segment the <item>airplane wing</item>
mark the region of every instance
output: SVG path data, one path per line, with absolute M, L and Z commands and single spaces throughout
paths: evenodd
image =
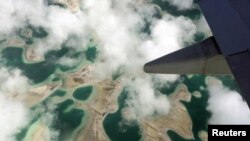
M 198 0 L 198 3 L 211 29 L 214 36 L 209 38 L 202 42 L 192 46 L 177 51 L 148 63 L 144 67 L 144 71 L 152 73 L 166 73 L 173 74 L 171 73 L 192 74 L 228 74 L 232 72 L 238 84 L 241 89 L 242 95 L 250 108 L 250 0 Z
M 217 44 L 213 36 L 199 43 L 182 49 L 164 56 L 160 58 L 145 64 L 144 68 L 145 72 L 152 73 L 157 73 L 178 74 L 231 74 L 231 71 L 228 65 Z

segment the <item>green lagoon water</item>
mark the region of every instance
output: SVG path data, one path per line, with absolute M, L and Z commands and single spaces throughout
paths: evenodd
M 159 6 L 161 9 L 162 10 L 169 13 L 170 14 L 174 16 L 181 16 L 190 17 L 188 18 L 195 20 L 193 19 L 197 19 L 199 18 L 201 14 L 200 10 L 195 8 L 193 9 L 181 10 L 177 10 L 179 9 L 169 3 L 168 1 L 164 0 L 152 0 L 152 4 L 153 3 Z
M 57 90 L 52 94 L 51 95 L 52 97 L 57 96 L 62 97 L 66 95 L 66 91 L 64 90 L 59 89 Z
M 23 59 L 24 53 L 22 48 L 13 47 L 9 47 L 2 50 L 1 54 L 4 60 L 2 61 L 6 66 L 16 68 L 16 67 L 22 70 L 24 74 L 25 75 L 35 83 L 40 83 L 46 80 L 50 75 L 54 73 L 56 69 L 59 69 L 64 72 L 74 69 L 76 66 L 70 67 L 57 64 L 56 61 L 60 58 L 64 56 L 66 56 L 74 58 L 80 58 L 84 59 L 83 54 L 85 53 L 81 52 L 75 52 L 73 51 L 69 48 L 65 47 L 59 50 L 53 51 L 48 52 L 45 56 L 45 60 L 37 63 L 25 63 Z M 79 62 L 78 66 L 83 61 L 84 60 L 80 61 Z M 94 55 L 93 51 L 90 53 Z M 95 57 L 90 58 L 93 60 Z M 58 77 L 57 80 L 59 79 Z
M 175 132 L 170 130 L 170 131 L 167 132 L 168 136 L 170 137 L 172 141 L 194 141 L 194 140 L 190 140 L 184 139 L 184 138 L 180 136 L 176 133 Z M 197 140 L 195 140 L 195 141 L 196 141 Z
M 127 92 L 128 91 L 124 90 L 123 91 L 118 98 L 119 108 L 120 109 L 116 112 L 108 115 L 107 116 L 104 120 L 103 125 L 106 132 L 109 137 L 112 141 L 139 141 L 141 137 L 139 129 L 139 126 L 136 124 L 132 125 L 128 125 L 122 124 L 123 125 L 118 124 L 122 121 L 122 110 L 125 106 L 125 101 L 127 98 Z
M 188 80 L 187 76 L 182 76 L 184 80 L 183 82 L 187 87 L 190 93 L 195 93 L 193 92 L 198 91 L 200 92 L 202 96 L 201 98 L 197 98 L 193 96 L 192 95 L 191 102 L 183 102 L 183 103 L 187 109 L 188 112 L 191 118 L 193 123 L 193 127 L 192 130 L 196 141 L 200 141 L 200 139 L 198 136 L 199 131 L 207 131 L 207 122 L 211 114 L 206 110 L 208 98 L 208 94 L 207 90 L 200 90 L 200 87 L 202 87 L 206 88 L 205 81 L 206 76 L 204 75 L 196 75 L 189 79 Z
M 72 69 L 73 68 L 69 68 L 62 66 L 59 65 L 59 66 L 55 63 L 56 59 L 63 56 L 67 51 L 69 49 L 64 49 L 64 48 L 58 51 L 52 51 L 47 54 L 46 53 L 45 59 L 46 60 L 41 62 L 28 64 L 23 61 L 23 49 L 21 48 L 9 47 L 2 50 L 2 56 L 5 60 L 5 65 L 11 67 L 15 68 L 16 67 L 22 70 L 25 75 L 35 83 L 39 83 L 46 80 L 50 75 L 54 73 L 57 68 L 59 68 L 64 71 Z
M 17 141 L 22 141 L 25 137 L 29 129 L 30 125 L 34 124 L 38 119 L 39 121 L 40 115 L 35 116 L 30 122 L 29 125 L 25 127 L 21 130 L 19 130 L 21 131 L 17 133 L 15 137 Z
M 34 81 L 34 83 L 38 83 L 43 81 L 47 79 L 52 73 L 54 73 L 56 66 L 49 63 L 45 61 L 39 62 L 40 63 L 28 64 L 24 63 L 22 56 L 23 52 L 23 49 L 19 48 L 11 47 L 7 48 L 5 48 L 2 52 L 2 56 L 5 60 L 5 65 L 15 68 L 16 67 L 22 70 L 24 74 L 25 75 L 30 79 Z
M 34 39 L 39 38 L 44 38 L 48 36 L 48 33 L 43 29 L 45 28 L 40 27 L 36 27 L 29 25 L 29 26 L 23 29 L 18 30 L 18 33 L 17 33 L 19 36 L 20 37 L 24 40 L 27 45 L 30 45 L 34 43 Z M 31 29 L 31 37 L 30 37 L 23 33 L 27 33 L 27 31 L 30 31 Z
M 74 132 L 81 123 L 84 116 L 84 111 L 80 109 L 72 108 L 68 108 L 74 104 L 74 101 L 70 99 L 69 99 L 63 102 L 58 104 L 58 107 L 56 111 L 57 113 L 58 111 L 58 115 L 56 120 L 55 121 L 53 126 L 55 129 L 60 131 L 59 140 L 64 140 L 68 136 Z
M 86 86 L 84 87 L 80 87 L 75 90 L 73 94 L 73 97 L 77 99 L 78 100 L 87 100 L 91 94 L 93 89 L 93 86 Z
M 86 59 L 90 61 L 90 62 L 94 62 L 98 54 L 98 52 L 96 46 L 89 46 L 86 51 L 85 53 L 86 57 Z
M 43 28 L 41 27 L 37 27 L 31 26 L 29 27 L 32 31 L 32 37 L 37 38 L 44 38 L 48 36 L 48 35 L 47 31 Z

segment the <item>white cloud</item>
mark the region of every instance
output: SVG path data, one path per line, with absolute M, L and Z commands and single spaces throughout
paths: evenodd
M 64 56 L 60 58 L 59 59 L 57 62 L 59 64 L 63 66 L 72 67 L 78 66 L 76 65 L 79 64 L 81 60 L 80 58 L 73 58 L 65 56 Z
M 129 85 L 128 89 L 129 93 L 128 98 L 126 102 L 127 106 L 125 109 L 127 113 L 124 118 L 129 121 L 133 121 L 138 120 L 145 117 L 151 116 L 157 114 L 167 114 L 169 111 L 170 107 L 170 103 L 167 97 L 168 96 L 163 95 L 158 92 L 155 92 L 153 87 L 150 83 L 150 81 L 145 81 L 145 77 L 144 79 L 137 79 L 133 81 L 130 82 Z
M 192 22 L 191 20 L 187 18 L 182 16 L 178 17 L 174 17 L 170 15 L 166 14 L 163 19 L 157 21 L 154 23 L 156 24 L 151 27 L 152 33 L 152 38 L 144 42 L 144 44 L 142 45 L 144 52 L 149 60 L 155 59 L 159 57 L 167 54 L 182 48 L 184 47 L 183 41 L 191 42 L 193 41 L 193 37 L 196 32 L 196 26 Z
M 87 12 L 86 16 L 87 16 L 88 25 L 93 32 L 97 40 L 100 51 L 99 57 L 95 63 L 95 67 L 93 76 L 100 79 L 111 78 L 112 74 L 119 68 L 123 68 L 123 74 L 121 78 L 125 86 L 129 85 L 128 99 L 126 109 L 130 112 L 129 117 L 125 117 L 126 119 L 137 120 L 143 117 L 153 115 L 154 113 L 165 114 L 168 112 L 169 104 L 168 100 L 166 96 L 158 95 L 154 90 L 154 83 L 167 85 L 168 82 L 172 82 L 178 79 L 178 75 L 175 75 L 160 77 L 159 81 L 153 81 L 152 77 L 159 78 L 159 76 L 145 74 L 142 69 L 146 62 L 171 52 L 179 49 L 183 47 L 183 41 L 193 42 L 193 38 L 192 38 L 196 31 L 196 27 L 190 19 L 182 16 L 178 17 L 174 17 L 168 14 L 165 14 L 162 19 L 155 19 L 152 15 L 157 11 L 153 6 L 146 5 L 128 0 L 123 0 L 116 3 L 112 3 L 108 0 L 97 1 L 91 0 L 85 0 L 83 7 Z M 153 23 L 150 29 L 152 34 L 148 35 L 143 34 L 139 31 L 145 27 L 144 18 Z
M 32 108 L 32 117 L 34 117 L 38 116 L 39 118 L 32 126 L 35 124 L 37 125 L 38 123 L 36 122 L 40 122 L 39 124 L 43 125 L 41 126 L 46 126 L 47 129 L 48 127 L 48 132 L 47 131 L 43 134 L 42 134 L 44 139 L 51 141 L 58 141 L 58 137 L 60 136 L 60 129 L 53 128 L 49 128 L 50 127 L 53 125 L 56 120 L 58 120 L 58 112 L 56 112 L 57 105 L 55 104 L 51 101 L 46 101 L 45 103 L 37 105 L 33 110 Z M 34 131 L 32 130 L 34 129 L 30 128 L 28 129 L 32 132 L 36 132 L 40 129 Z M 28 137 L 27 135 L 26 138 Z
M 43 17 L 39 17 L 43 20 L 38 22 L 40 23 L 33 23 L 38 21 L 31 21 L 32 25 L 44 27 L 49 33 L 48 37 L 44 39 L 37 40 L 37 41 L 34 46 L 39 53 L 39 54 L 43 54 L 47 52 L 49 50 L 53 50 L 60 49 L 62 44 L 72 35 L 76 36 L 76 37 L 80 36 L 82 38 L 88 37 L 84 33 L 85 24 L 84 15 L 82 12 L 79 12 L 73 13 L 66 9 L 61 8 L 56 6 L 50 6 L 49 8 L 48 6 L 46 12 L 49 14 L 44 18 Z M 41 12 L 45 12 L 46 11 L 41 11 Z
M 7 141 L 14 141 L 15 139 L 15 134 L 17 134 L 20 130 L 20 129 L 24 127 L 28 124 L 29 120 L 29 115 L 28 117 L 29 112 L 28 108 L 24 106 L 24 105 L 21 101 L 21 100 L 26 93 L 27 95 L 27 91 L 29 87 L 29 83 L 27 78 L 21 75 L 21 71 L 16 69 L 12 70 L 8 70 L 4 68 L 0 68 L 0 121 L 0 140 Z
M 213 116 L 209 119 L 209 123 L 212 124 L 250 124 L 250 112 L 246 102 L 244 101 L 243 101 L 242 97 L 238 92 L 230 90 L 224 86 L 223 85 L 221 81 L 217 79 L 212 77 L 207 77 L 206 82 L 208 87 L 209 95 L 208 105 L 207 110 L 211 112 Z
M 14 33 L 13 32 L 18 29 L 23 28 L 29 24 L 38 27 L 43 27 L 50 34 L 45 39 L 41 39 L 35 40 L 35 44 L 33 46 L 38 49 L 35 50 L 38 54 L 43 55 L 50 50 L 60 49 L 62 44 L 67 40 L 70 35 L 82 36 L 80 37 L 85 38 L 88 36 L 84 32 L 85 23 L 83 11 L 77 11 L 73 13 L 69 10 L 58 6 L 48 6 L 47 1 L 45 0 L 37 0 L 33 1 L 29 0 L 6 0 L 8 1 L 0 0 L 0 17 L 1 21 L 0 26 L 0 33 L 1 35 Z
M 20 70 L 17 69 L 11 70 L 4 68 L 0 68 L 0 91 L 3 92 L 1 93 L 6 95 L 4 96 L 14 96 L 20 99 L 26 94 L 29 88 L 30 84 L 29 79 L 28 81 L 27 77 L 23 76 Z
M 44 1 L 42 0 L 37 0 L 33 1 L 27 0 L 0 0 L 0 16 L 1 20 L 0 27 L 0 33 L 3 34 L 7 34 L 14 31 L 15 30 L 26 25 L 28 21 L 29 20 L 33 21 L 36 20 L 40 20 L 38 19 L 46 14 L 47 13 L 43 13 L 40 11 L 43 11 L 45 7 L 44 6 Z
M 175 74 L 155 74 L 153 77 L 152 81 L 153 81 L 155 89 L 156 88 L 161 88 L 171 86 L 171 84 L 179 79 L 179 75 Z
M 212 36 L 212 33 L 210 28 L 204 16 L 201 16 L 198 20 L 194 21 L 196 25 L 198 31 L 204 33 L 206 37 Z
M 28 116 L 28 111 L 26 107 L 20 102 L 12 100 L 3 96 L 3 94 L 0 94 L 0 116 L 1 114 L 0 121 L 0 140 L 3 141 L 14 141 L 15 139 L 15 134 L 19 132 L 21 128 L 25 127 L 29 121 Z

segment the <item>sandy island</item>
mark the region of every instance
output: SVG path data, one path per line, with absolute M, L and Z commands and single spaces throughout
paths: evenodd
M 180 101 L 185 101 L 190 102 L 191 98 L 191 94 L 189 93 L 187 89 L 184 85 L 180 85 L 173 94 L 172 93 L 169 97 L 171 104 L 171 108 L 168 114 L 166 115 L 157 116 L 143 119 L 140 124 L 143 137 L 143 141 L 160 141 L 158 140 L 167 141 L 171 141 L 169 137 L 167 135 L 167 130 L 171 130 L 175 132 L 181 136 L 186 139 L 194 139 L 192 131 L 192 122 L 191 118 L 188 113 L 186 108 L 185 107 Z
M 103 128 L 103 121 L 107 114 L 114 112 L 118 110 L 118 106 L 117 99 L 122 90 L 122 86 L 119 81 L 105 80 L 104 81 L 97 83 L 95 87 L 97 90 L 96 95 L 89 101 L 85 103 L 77 103 L 77 107 L 85 109 L 88 113 L 87 123 L 78 135 L 76 141 L 88 140 L 89 141 L 105 141 L 109 140 Z

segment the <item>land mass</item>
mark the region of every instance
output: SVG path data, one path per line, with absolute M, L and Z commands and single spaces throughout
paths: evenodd
M 171 108 L 168 114 L 166 115 L 157 115 L 153 117 L 148 117 L 141 120 L 140 125 L 144 141 L 171 141 L 171 140 L 167 135 L 167 130 L 171 130 L 175 132 L 181 136 L 186 139 L 194 139 L 192 131 L 192 122 L 191 118 L 188 113 L 187 110 L 181 101 L 183 101 L 190 102 L 191 98 L 191 94 L 187 90 L 186 86 L 182 85 L 181 85 L 179 86 L 178 86 L 175 92 L 169 96 L 169 97 L 171 104 Z

